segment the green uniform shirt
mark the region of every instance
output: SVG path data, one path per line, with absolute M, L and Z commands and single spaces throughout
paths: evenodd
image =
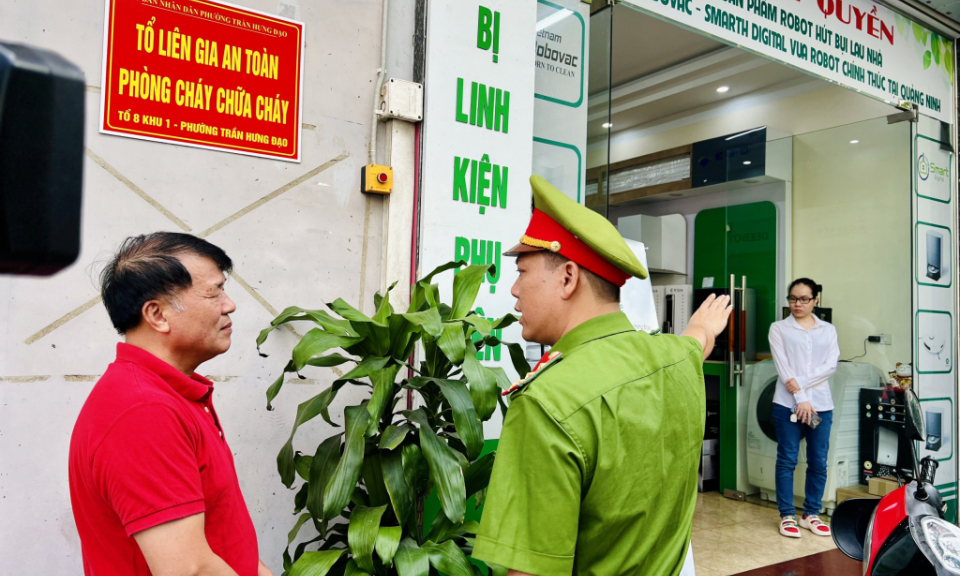
M 514 395 L 505 420 L 473 556 L 477 559 L 540 576 L 677 575 L 681 571 L 689 544 L 696 499 L 698 469 L 705 423 L 705 399 L 701 345 L 694 338 L 665 335 L 652 336 L 635 330 L 624 314 L 616 313 L 593 318 L 570 331 L 551 349 L 563 355 Z

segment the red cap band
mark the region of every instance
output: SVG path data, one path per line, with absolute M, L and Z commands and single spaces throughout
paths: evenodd
M 559 242 L 560 248 L 556 252 L 603 278 L 621 287 L 625 284 L 630 275 L 616 267 L 546 214 L 535 208 L 525 236 L 545 244 Z M 521 239 L 521 243 L 528 243 Z M 546 246 L 536 246 L 542 248 Z

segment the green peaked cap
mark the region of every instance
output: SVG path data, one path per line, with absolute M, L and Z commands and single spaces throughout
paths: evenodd
M 569 198 L 540 176 L 534 174 L 530 179 L 533 192 L 534 207 L 547 215 L 613 265 L 630 276 L 642 279 L 648 278 L 648 273 L 635 254 L 628 246 L 618 231 L 606 218 Z

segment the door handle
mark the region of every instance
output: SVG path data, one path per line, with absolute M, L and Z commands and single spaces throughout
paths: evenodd
M 746 276 L 742 276 L 741 288 L 736 286 L 736 275 L 730 274 L 729 291 L 733 308 L 728 325 L 728 387 L 743 386 L 743 377 L 745 373 L 746 324 L 746 311 L 744 306 L 746 293 Z

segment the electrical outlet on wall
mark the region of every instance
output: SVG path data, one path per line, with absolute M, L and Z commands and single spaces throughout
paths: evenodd
M 881 334 L 880 336 L 881 340 L 880 343 L 884 345 L 892 345 L 892 335 L 890 334 Z

